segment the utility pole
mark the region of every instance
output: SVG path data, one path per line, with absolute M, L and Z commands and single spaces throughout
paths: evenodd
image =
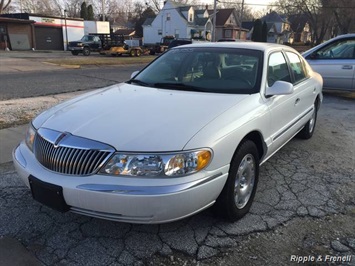
M 105 0 L 102 0 L 102 21 L 105 21 L 105 11 L 104 13 L 105 5 Z
M 213 21 L 213 30 L 212 41 L 215 42 L 216 40 L 216 14 L 217 8 L 216 10 L 217 0 L 214 0 L 214 6 Z
M 238 39 L 241 39 L 241 35 L 242 23 L 243 19 L 244 5 L 244 0 L 242 0 L 242 5 L 241 10 L 240 21 Z
M 64 15 L 65 23 L 65 27 L 66 43 L 65 49 L 67 52 L 68 48 L 68 42 L 69 44 L 68 40 L 68 36 L 67 23 L 67 11 L 68 10 L 64 9 Z

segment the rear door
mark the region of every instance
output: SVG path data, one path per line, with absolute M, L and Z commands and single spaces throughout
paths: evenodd
M 294 86 L 294 93 L 296 97 L 294 105 L 296 114 L 297 115 L 296 120 L 297 123 L 302 122 L 302 126 L 304 123 L 309 118 L 313 111 L 314 104 L 316 91 L 316 84 L 311 81 L 307 71 L 302 58 L 295 53 L 290 51 L 285 51 L 290 67 L 292 79 L 292 82 Z

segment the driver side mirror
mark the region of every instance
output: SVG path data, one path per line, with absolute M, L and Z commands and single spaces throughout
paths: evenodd
M 277 80 L 271 87 L 267 87 L 265 95 L 266 97 L 270 97 L 274 95 L 285 95 L 292 94 L 294 90 L 293 84 L 292 84 L 288 82 Z

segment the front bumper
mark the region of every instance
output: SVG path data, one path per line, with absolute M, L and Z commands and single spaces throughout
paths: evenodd
M 82 52 L 84 47 L 74 47 L 68 46 L 68 50 L 71 51 L 75 51 Z
M 213 171 L 204 171 L 182 178 L 172 178 L 158 179 L 105 176 L 104 175 L 76 176 L 64 175 L 49 171 L 40 165 L 23 141 L 13 152 L 13 159 L 17 172 L 29 188 L 29 176 L 31 175 L 44 182 L 59 186 L 63 189 L 63 197 L 70 211 L 81 214 L 110 220 L 134 223 L 163 223 L 181 219 L 194 214 L 213 205 L 216 199 L 222 190 L 228 175 L 229 165 Z

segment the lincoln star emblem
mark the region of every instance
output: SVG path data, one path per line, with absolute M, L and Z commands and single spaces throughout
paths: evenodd
M 69 134 L 66 133 L 62 133 L 56 140 L 54 144 L 54 148 L 58 148 L 59 147 L 59 143 Z

